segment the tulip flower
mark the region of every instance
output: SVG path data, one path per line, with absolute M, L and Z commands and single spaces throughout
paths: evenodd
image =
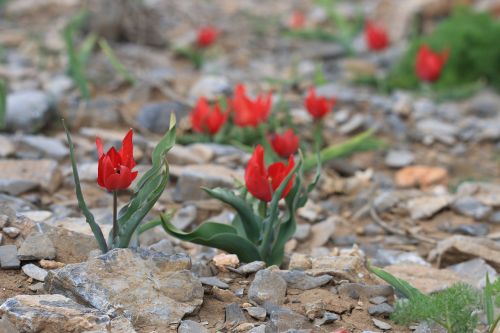
M 198 47 L 202 48 L 206 48 L 211 46 L 216 40 L 219 34 L 219 32 L 215 27 L 211 26 L 207 26 L 200 28 L 198 31 L 196 43 L 197 43 Z
M 336 102 L 336 99 L 328 99 L 324 97 L 319 97 L 317 96 L 314 88 L 310 88 L 307 96 L 304 102 L 306 108 L 309 113 L 313 118 L 317 120 L 321 119 L 332 109 Z
M 271 93 L 264 95 L 260 95 L 254 100 L 250 99 L 246 94 L 245 87 L 239 83 L 235 88 L 234 98 L 230 101 L 231 107 L 234 113 L 234 123 L 238 126 L 243 127 L 247 126 L 256 127 L 267 119 L 271 110 L 272 102 L 272 98 Z
M 132 170 L 136 164 L 133 158 L 133 145 L 132 141 L 133 131 L 130 129 L 123 140 L 121 149 L 117 152 L 114 146 L 110 148 L 107 153 L 103 153 L 103 147 L 101 139 L 97 136 L 96 143 L 99 158 L 98 165 L 98 177 L 97 181 L 100 186 L 110 191 L 122 190 L 128 188 L 132 182 L 137 177 L 138 171 L 133 172 Z
M 389 44 L 389 39 L 386 31 L 381 27 L 377 26 L 370 22 L 367 22 L 365 26 L 364 35 L 366 43 L 371 51 L 380 51 L 386 48 Z
M 420 47 L 416 57 L 415 68 L 417 76 L 423 81 L 433 82 L 439 79 L 443 68 L 448 58 L 448 51 L 446 50 L 440 53 L 434 52 L 425 44 Z
M 289 18 L 287 24 L 290 29 L 300 29 L 304 27 L 305 26 L 306 18 L 303 12 L 299 10 L 295 10 Z
M 212 135 L 216 134 L 220 129 L 227 119 L 229 113 L 222 113 L 219 105 L 217 103 L 212 110 L 206 99 L 202 97 L 199 98 L 197 103 L 191 114 L 191 121 L 194 131 L 201 133 L 208 133 Z
M 276 133 L 271 135 L 269 139 L 271 145 L 273 149 L 279 156 L 283 158 L 287 158 L 292 155 L 296 152 L 299 146 L 299 138 L 292 129 L 288 129 L 282 136 Z
M 281 162 L 273 163 L 266 169 L 264 162 L 264 149 L 261 145 L 257 145 L 252 156 L 247 165 L 245 172 L 245 183 L 248 190 L 254 197 L 266 202 L 270 202 L 272 199 L 273 192 L 276 191 L 282 182 L 293 169 L 295 165 L 293 155 L 289 155 L 288 166 Z M 285 188 L 281 197 L 282 198 L 286 197 L 293 185 L 294 178 L 292 178 Z

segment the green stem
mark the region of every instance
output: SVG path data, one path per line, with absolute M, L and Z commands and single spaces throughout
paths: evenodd
M 261 200 L 258 207 L 259 213 L 261 217 L 265 218 L 267 214 L 267 204 L 266 202 Z
M 322 131 L 323 129 L 323 122 L 320 118 L 320 120 L 315 121 L 314 130 L 314 151 L 316 152 L 320 151 L 321 148 L 323 143 Z
M 373 137 L 373 130 L 368 130 L 340 144 L 328 146 L 320 151 L 320 160 L 321 164 L 333 159 L 350 155 L 356 152 L 378 149 L 384 146 L 384 142 Z M 317 162 L 317 158 L 316 154 L 305 157 L 303 169 L 306 172 L 316 167 Z
M 113 191 L 113 234 L 113 239 L 112 241 L 114 245 L 119 232 L 119 226 L 117 220 L 117 191 Z

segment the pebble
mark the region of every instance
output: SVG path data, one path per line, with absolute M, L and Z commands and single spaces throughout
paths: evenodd
M 225 325 L 227 328 L 234 327 L 241 324 L 241 323 L 245 323 L 247 321 L 245 316 L 238 303 L 231 303 L 225 306 Z
M 406 204 L 408 209 L 410 213 L 411 218 L 415 220 L 428 219 L 435 215 L 437 213 L 448 206 L 452 201 L 452 197 L 448 195 L 442 195 L 440 196 L 423 196 L 411 199 Z
M 311 227 L 311 231 L 310 244 L 311 248 L 319 247 L 324 245 L 328 242 L 335 231 L 336 227 L 335 227 L 339 217 L 334 215 L 323 221 L 315 224 Z
M 9 220 L 9 216 L 4 214 L 0 214 L 0 230 L 4 228 L 8 224 Z
M 329 275 L 311 276 L 300 270 L 291 270 L 289 271 L 283 271 L 279 274 L 284 278 L 287 283 L 288 287 L 291 288 L 303 290 L 307 290 L 317 288 L 330 282 L 334 278 Z
M 215 265 L 219 270 L 223 271 L 227 271 L 227 267 L 235 268 L 239 263 L 239 260 L 237 256 L 233 254 L 228 254 L 222 253 L 213 257 L 213 261 Z
M 258 326 L 257 326 L 253 328 L 249 331 L 247 332 L 250 333 L 265 333 L 266 331 L 266 325 L 260 325 Z
M 300 329 L 305 328 L 309 325 L 309 321 L 306 317 L 291 310 L 286 308 L 279 308 L 273 310 L 270 315 L 269 326 L 271 332 L 286 332 L 291 329 L 294 331 Z
M 179 326 L 178 331 L 178 333 L 209 333 L 208 329 L 207 329 L 199 323 L 196 322 L 191 320 L 183 320 Z
M 446 226 L 439 229 L 442 229 L 450 233 L 471 236 L 480 237 L 488 235 L 490 229 L 488 225 L 483 223 L 476 223 L 474 224 L 462 224 L 454 226 Z
M 197 216 L 197 207 L 194 205 L 187 205 L 177 210 L 172 219 L 171 222 L 174 226 L 180 230 L 184 230 L 185 229 L 195 221 Z
M 387 298 L 383 296 L 377 296 L 369 299 L 369 302 L 376 305 L 381 304 L 387 302 Z
M 309 236 L 311 232 L 311 225 L 306 223 L 301 223 L 303 224 L 298 224 L 295 232 L 293 237 L 298 240 L 301 241 L 306 240 Z
M 187 107 L 177 102 L 172 102 L 163 102 L 147 104 L 140 109 L 137 115 L 136 120 L 138 124 L 152 132 L 159 134 L 164 134 L 169 129 L 170 123 L 170 117 L 171 113 L 174 113 L 178 121 L 187 115 L 189 111 Z
M 312 264 L 311 257 L 305 254 L 294 252 L 290 258 L 289 269 L 292 270 L 298 269 L 299 270 L 306 270 L 312 268 Z
M 200 280 L 202 284 L 210 286 L 215 286 L 222 289 L 228 289 L 229 287 L 230 286 L 226 283 L 220 280 L 216 277 L 200 277 L 199 280 Z
M 55 138 L 48 137 L 40 135 L 25 135 L 21 137 L 20 142 L 25 145 L 39 152 L 39 156 L 36 156 L 36 158 L 53 158 L 57 160 L 61 160 L 69 156 L 69 148 L 65 145 L 59 139 Z
M 371 298 L 379 296 L 387 297 L 388 298 L 394 296 L 394 290 L 391 286 L 387 285 L 369 285 L 361 283 L 343 283 L 337 288 L 340 295 L 346 295 L 353 299 L 366 298 Z
M 247 307 L 246 309 L 249 315 L 254 318 L 258 320 L 263 321 L 266 319 L 267 312 L 265 308 L 259 307 L 255 307 L 251 306 L 253 307 Z
M 412 164 L 415 160 L 413 153 L 407 150 L 390 150 L 387 154 L 385 159 L 385 163 L 388 167 L 395 168 L 401 168 L 409 165 Z
M 189 92 L 189 99 L 194 102 L 200 97 L 204 97 L 211 101 L 214 101 L 221 97 L 228 95 L 231 91 L 231 87 L 229 81 L 226 77 L 209 75 L 201 77 L 191 88 Z
M 0 246 L 0 267 L 3 269 L 18 269 L 20 266 L 20 262 L 18 258 L 17 257 L 17 247 L 14 245 L 3 245 L 5 246 Z
M 45 126 L 52 116 L 53 102 L 49 95 L 39 90 L 27 90 L 23 91 L 19 91 L 9 94 L 7 97 L 6 128 L 11 131 L 20 131 L 32 133 L 36 132 Z
M 322 318 L 316 318 L 314 321 L 314 325 L 316 326 L 320 326 L 325 324 L 329 324 L 334 322 L 340 319 L 340 317 L 336 314 L 331 312 L 325 311 Z
M 5 136 L 1 135 L 0 136 L 0 158 L 5 158 L 10 156 L 14 154 L 15 152 L 15 148 L 13 144 L 9 138 Z
M 250 285 L 248 292 L 248 297 L 250 301 L 256 304 L 262 304 L 268 301 L 280 305 L 284 303 L 287 289 L 287 282 L 283 279 L 279 273 L 266 269 L 257 272 L 254 279 Z
M 237 269 L 235 271 L 240 274 L 242 275 L 246 275 L 254 273 L 259 271 L 265 268 L 267 264 L 263 261 L 255 261 L 241 266 Z
M 382 321 L 375 318 L 372 318 L 373 324 L 378 328 L 384 330 L 388 330 L 392 329 L 392 326 L 387 323 Z
M 497 273 L 495 269 L 491 266 L 484 260 L 480 258 L 476 258 L 453 265 L 447 267 L 447 269 L 454 271 L 454 272 L 473 286 L 479 289 L 485 288 L 486 280 L 486 275 L 488 274 L 490 281 L 494 281 L 497 277 Z
M 18 251 L 18 258 L 21 260 L 31 260 L 50 259 L 54 259 L 56 256 L 56 250 L 53 243 L 47 235 L 38 232 L 34 232 L 29 234 L 20 247 Z
M 468 196 L 460 197 L 453 202 L 452 207 L 457 213 L 473 218 L 477 220 L 482 220 L 488 217 L 488 215 L 492 213 L 492 208 L 484 204 L 476 198 Z
M 431 140 L 435 139 L 445 144 L 451 145 L 455 143 L 455 136 L 458 134 L 459 130 L 456 126 L 452 125 L 448 122 L 446 122 L 433 118 L 427 118 L 421 120 L 417 122 L 416 127 L 417 131 L 424 135 L 424 141 L 427 136 Z
M 355 114 L 350 120 L 341 126 L 339 128 L 339 133 L 344 135 L 349 134 L 351 134 L 363 128 L 365 123 L 365 119 L 363 115 L 359 114 Z
M 382 304 L 375 305 L 368 307 L 368 313 L 371 315 L 379 315 L 386 316 L 390 315 L 394 311 L 393 307 L 386 303 L 380 303 Z
M 18 228 L 14 227 L 6 227 L 1 230 L 7 235 L 7 236 L 11 238 L 15 238 L 19 235 L 20 231 Z
M 44 282 L 47 275 L 47 271 L 35 265 L 30 263 L 23 266 L 22 267 L 22 271 L 28 276 L 38 281 Z

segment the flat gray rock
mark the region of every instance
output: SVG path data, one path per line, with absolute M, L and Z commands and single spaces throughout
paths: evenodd
M 112 315 L 122 314 L 126 317 L 131 319 L 140 326 L 153 326 L 160 331 L 167 331 L 171 324 L 179 323 L 184 316 L 198 310 L 203 301 L 203 288 L 201 283 L 189 270 L 191 266 L 191 259 L 185 254 L 166 255 L 157 252 L 139 248 L 135 250 L 129 249 L 114 249 L 103 255 L 91 258 L 88 262 L 67 265 L 61 269 L 50 271 L 45 282 L 45 288 L 50 293 L 62 293 Z
M 285 299 L 287 287 L 287 282 L 283 279 L 279 273 L 267 269 L 258 271 L 248 290 L 248 297 L 251 302 L 258 304 L 262 304 L 269 301 L 279 305 L 283 304 Z
M 18 269 L 20 266 L 20 262 L 18 258 L 17 257 L 17 247 L 14 245 L 3 245 L 5 246 L 0 246 L 0 267 L 3 269 Z
M 202 325 L 201 324 L 191 320 L 183 320 L 178 328 L 178 333 L 209 333 L 208 329 L 207 329 Z
M 38 281 L 44 282 L 46 277 L 48 273 L 46 270 L 35 265 L 30 263 L 31 264 L 27 264 L 22 267 L 22 271 L 28 276 Z
M 229 287 L 229 285 L 216 277 L 200 277 L 199 279 L 203 285 L 215 286 L 222 289 L 228 289 Z
M 18 251 L 18 258 L 21 260 L 27 260 L 56 259 L 56 250 L 53 243 L 47 235 L 42 233 L 34 232 L 29 234 L 20 247 Z
M 280 275 L 284 278 L 287 283 L 288 287 L 291 288 L 303 290 L 307 290 L 317 288 L 330 282 L 334 278 L 329 275 L 311 276 L 300 270 L 291 270 L 287 271 L 280 272 Z

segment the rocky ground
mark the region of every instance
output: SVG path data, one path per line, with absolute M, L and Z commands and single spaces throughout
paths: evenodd
M 361 36 L 355 45 L 360 55 L 349 58 L 337 44 L 284 38 L 279 31 L 294 8 L 306 9 L 310 20 L 324 20 L 324 13 L 310 3 L 259 1 L 162 2 L 149 0 L 145 20 L 138 15 L 126 21 L 102 22 L 97 19 L 86 29 L 105 32 L 119 58 L 138 79 L 132 86 L 117 76 L 101 53 L 93 54 L 87 72 L 93 88 L 90 102 L 80 100 L 78 89 L 66 73 L 67 60 L 60 31 L 82 4 L 80 0 L 15 0 L 0 9 L 0 77 L 8 81 L 7 127 L 0 140 L 0 332 L 337 332 L 440 332 L 423 324 L 412 327 L 399 327 L 388 318 L 393 309 L 394 290 L 368 272 L 367 261 L 403 278 L 424 292 L 434 292 L 461 280 L 479 288 L 484 286 L 486 271 L 492 279 L 500 268 L 500 95 L 487 88 L 464 100 L 440 102 L 402 91 L 386 95 L 347 82 L 355 73 L 384 71 L 402 52 L 404 32 L 417 12 L 430 22 L 447 11 L 449 1 L 404 1 L 357 1 L 358 6 L 374 17 L 387 17 L 395 42 L 391 48 L 378 55 L 366 52 Z M 155 144 L 167 128 L 171 111 L 180 120 L 180 136 L 189 130 L 188 112 L 198 96 L 216 97 L 230 92 L 234 83 L 243 82 L 255 90 L 278 89 L 270 78 L 292 83 L 283 90 L 295 121 L 301 124 L 302 136 L 311 137 L 311 122 L 302 106 L 303 91 L 311 83 L 316 63 L 323 63 L 328 83 L 318 88 L 319 95 L 338 98 L 334 112 L 326 120 L 324 142 L 336 144 L 370 127 L 389 144 L 384 150 L 361 153 L 325 164 L 319 184 L 306 206 L 299 211 L 299 226 L 293 239 L 287 244 L 285 264 L 267 268 L 263 262 L 241 263 L 233 256 L 171 238 L 159 227 L 140 236 L 138 249 L 116 249 L 102 256 L 78 207 L 69 160 L 69 149 L 58 118 L 64 117 L 71 127 L 85 199 L 105 233 L 112 227 L 112 196 L 97 186 L 96 134 L 108 143 L 119 143 L 127 129 L 133 126 L 137 170 L 146 171 Z M 241 177 L 249 154 L 235 147 L 216 144 L 198 143 L 175 146 L 168 155 L 172 180 L 151 213 L 151 219 L 168 210 L 175 210 L 172 224 L 187 231 L 206 220 L 229 222 L 234 212 L 206 196 L 199 187 L 230 187 Z M 190 39 L 198 23 L 217 23 L 224 33 L 201 71 L 195 71 L 187 61 L 175 57 L 171 47 Z M 346 16 L 354 14 L 355 2 L 340 3 L 339 10 Z M 100 4 L 90 0 L 94 16 L 99 18 Z M 131 193 L 126 191 L 119 195 L 119 204 L 125 204 Z

